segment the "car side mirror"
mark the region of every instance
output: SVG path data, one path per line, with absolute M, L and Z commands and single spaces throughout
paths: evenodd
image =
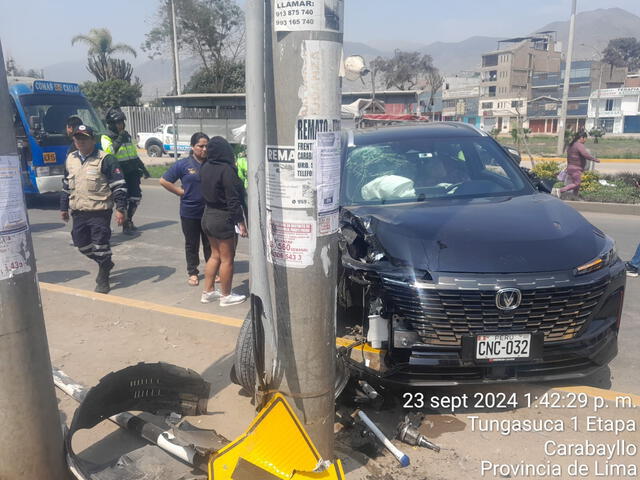
M 553 186 L 554 181 L 542 179 L 532 171 L 525 167 L 520 167 L 523 173 L 525 173 L 535 188 L 539 191 L 543 193 L 551 193 Z

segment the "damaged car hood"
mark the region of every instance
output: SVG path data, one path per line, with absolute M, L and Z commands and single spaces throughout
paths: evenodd
M 514 196 L 385 205 L 344 207 L 352 214 L 362 219 L 370 219 L 370 229 L 386 252 L 396 261 L 409 264 L 415 268 L 438 272 L 494 273 L 544 272 L 572 269 L 595 258 L 605 245 L 605 236 L 575 210 L 559 200 L 546 194 Z

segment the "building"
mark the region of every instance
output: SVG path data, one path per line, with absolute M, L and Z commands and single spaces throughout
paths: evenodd
M 480 117 L 478 116 L 480 89 L 480 74 L 477 72 L 464 72 L 452 77 L 446 77 L 445 82 L 442 88 L 442 104 L 441 119 L 445 121 L 460 121 L 480 127 Z
M 622 87 L 618 88 L 597 90 L 591 93 L 588 110 L 588 119 L 586 125 L 587 130 L 588 130 L 599 124 L 606 132 L 615 134 L 640 133 L 640 87 Z M 598 116 L 598 122 L 595 121 Z
M 481 128 L 487 131 L 497 129 L 501 132 L 508 132 L 521 121 L 527 127 L 527 103 L 531 88 L 531 79 L 534 72 L 556 72 L 560 70 L 561 52 L 555 38 L 555 32 L 541 32 L 534 36 L 513 38 L 498 42 L 498 50 L 482 54 L 481 81 L 478 113 L 481 117 Z
M 586 127 L 589 98 L 592 92 L 600 87 L 615 88 L 622 86 L 625 80 L 626 69 L 614 67 L 610 65 L 592 61 L 574 61 L 571 65 L 566 128 L 576 131 Z M 534 72 L 531 83 L 530 98 L 528 102 L 527 114 L 529 120 L 528 124 L 533 133 L 556 133 L 562 100 L 565 71 L 565 63 L 562 62 L 557 72 Z

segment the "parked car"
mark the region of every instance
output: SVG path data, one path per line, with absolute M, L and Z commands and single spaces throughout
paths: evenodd
M 367 353 L 351 351 L 348 362 L 352 372 L 378 382 L 408 386 L 562 379 L 588 376 L 615 358 L 625 286 L 624 266 L 616 253 L 614 241 L 568 205 L 548 194 L 548 186 L 538 183 L 536 187 L 505 148 L 484 132 L 466 124 L 439 122 L 416 127 L 400 127 L 348 132 L 344 137 L 341 188 L 341 266 L 338 281 L 338 343 L 345 346 L 359 341 L 368 343 Z
M 174 135 L 173 124 L 160 124 L 154 132 L 139 132 L 137 135 L 137 147 L 141 149 L 145 149 L 149 157 L 160 157 L 165 153 L 175 157 Z M 188 141 L 178 139 L 178 156 L 190 150 L 190 145 Z

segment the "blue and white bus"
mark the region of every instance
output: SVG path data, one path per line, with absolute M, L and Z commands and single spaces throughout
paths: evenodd
M 104 125 L 86 98 L 81 92 L 79 85 L 72 83 L 55 82 L 24 77 L 9 77 L 9 91 L 11 99 L 15 132 L 23 175 L 23 186 L 25 194 L 38 194 L 61 191 L 65 160 L 70 142 L 66 132 L 66 123 L 68 118 L 73 115 L 80 117 L 85 124 L 90 126 L 98 133 L 106 132 Z

